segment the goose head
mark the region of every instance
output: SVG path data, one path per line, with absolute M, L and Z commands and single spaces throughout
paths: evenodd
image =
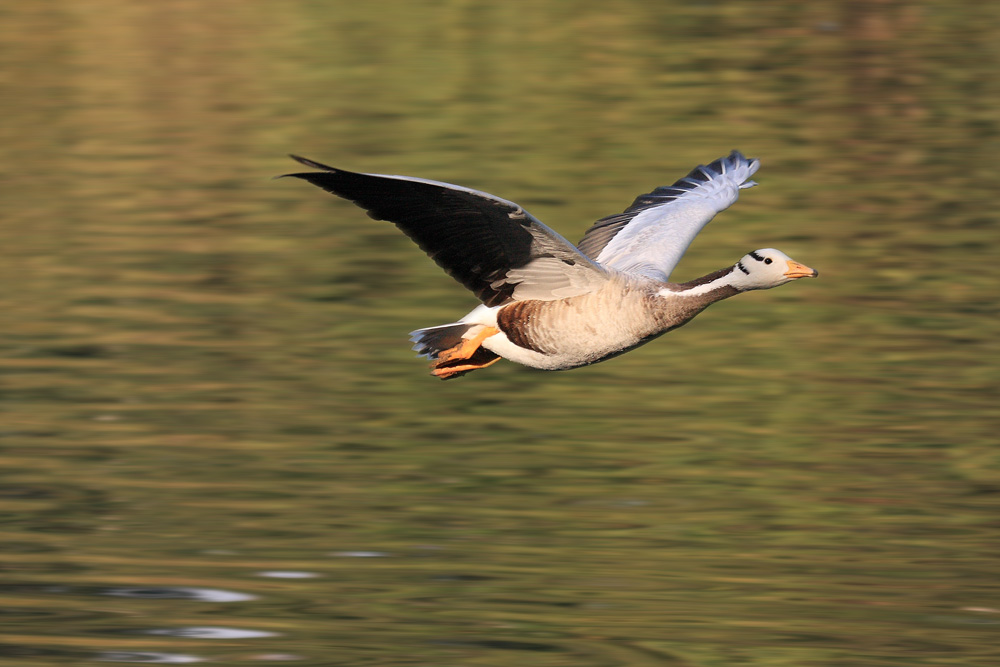
M 733 285 L 742 291 L 772 288 L 800 278 L 811 277 L 818 277 L 818 271 L 793 260 L 781 251 L 771 248 L 754 250 L 742 257 L 733 270 Z

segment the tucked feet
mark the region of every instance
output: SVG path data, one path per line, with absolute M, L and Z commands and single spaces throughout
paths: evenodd
M 464 374 L 468 372 L 489 366 L 501 358 L 492 352 L 481 347 L 483 341 L 487 338 L 500 332 L 494 327 L 484 327 L 471 338 L 463 339 L 461 343 L 451 348 L 441 351 L 431 365 L 431 373 L 442 379 L 450 379 Z
M 432 364 L 431 374 L 445 380 L 461 376 L 471 371 L 487 367 L 499 361 L 501 357 L 485 349 L 479 349 L 469 360 L 458 360 L 441 364 L 436 363 Z

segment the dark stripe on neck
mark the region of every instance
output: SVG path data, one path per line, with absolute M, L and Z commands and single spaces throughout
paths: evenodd
M 733 271 L 733 267 L 727 267 L 693 280 L 677 285 L 682 289 L 674 291 L 680 291 L 697 287 L 711 282 L 731 273 Z
M 742 260 L 737 263 L 737 266 L 744 274 L 749 275 L 750 273 L 748 269 L 742 264 Z

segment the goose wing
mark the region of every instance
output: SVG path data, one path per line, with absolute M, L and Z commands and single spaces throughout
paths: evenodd
M 718 159 L 706 166 L 700 165 L 669 187 L 661 187 L 640 196 L 624 212 L 598 220 L 586 233 L 579 245 L 580 250 L 603 266 L 626 272 L 641 274 L 665 282 L 694 238 L 717 214 L 736 202 L 740 190 L 757 185 L 748 178 L 759 169 L 759 160 L 746 158 L 736 150 L 728 156 Z
M 486 193 L 446 183 L 403 176 L 356 173 L 338 169 L 293 155 L 293 159 L 319 171 L 286 175 L 307 181 L 331 193 L 349 200 L 367 211 L 370 218 L 393 222 L 449 274 L 473 292 L 487 307 L 517 300 L 552 300 L 583 294 L 598 288 L 608 279 L 606 271 L 567 240 L 543 224 L 517 204 Z

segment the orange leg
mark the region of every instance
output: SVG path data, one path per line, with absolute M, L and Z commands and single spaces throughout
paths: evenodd
M 436 359 L 431 365 L 431 373 L 442 379 L 448 379 L 462 375 L 467 372 L 487 367 L 500 359 L 498 355 L 481 348 L 482 342 L 487 338 L 500 332 L 494 327 L 485 327 L 473 337 L 464 340 L 459 344 L 438 354 Z
M 496 357 L 484 363 L 476 364 L 468 364 L 436 368 L 432 368 L 431 374 L 442 379 L 449 379 L 453 377 L 458 376 L 470 371 L 488 367 L 501 359 L 501 357 L 497 356 Z
M 449 349 L 444 350 L 437 355 L 437 363 L 440 363 L 470 358 L 481 345 L 486 338 L 499 333 L 499 329 L 491 327 L 485 327 L 472 338 L 464 340 L 458 345 Z

